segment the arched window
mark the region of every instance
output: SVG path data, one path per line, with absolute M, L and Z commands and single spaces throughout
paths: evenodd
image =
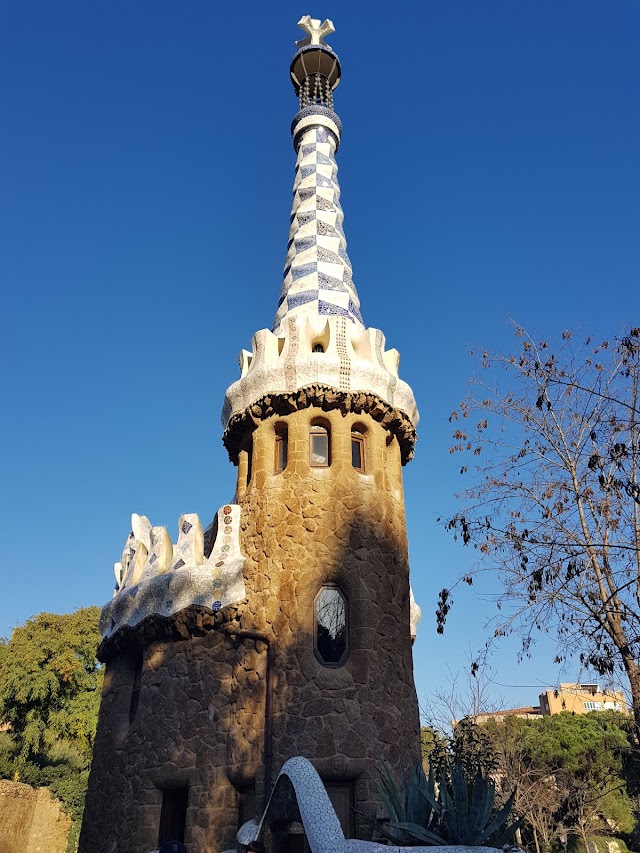
M 348 611 L 347 600 L 339 588 L 335 586 L 323 586 L 315 598 L 314 607 L 315 619 L 314 642 L 314 652 L 318 660 L 325 666 L 336 667 L 343 665 L 349 654 L 348 617 Z
M 330 464 L 330 453 L 329 432 L 327 428 L 318 424 L 313 424 L 310 429 L 310 463 L 311 467 L 328 467 Z
M 359 430 L 354 428 L 351 433 L 351 450 L 352 466 L 361 473 L 365 473 L 365 442 L 363 433 Z
M 323 344 L 318 342 L 313 345 L 312 350 L 313 353 L 323 353 L 325 352 Z
M 276 426 L 275 443 L 275 448 L 274 471 L 277 475 L 286 469 L 288 458 L 288 430 L 285 424 Z

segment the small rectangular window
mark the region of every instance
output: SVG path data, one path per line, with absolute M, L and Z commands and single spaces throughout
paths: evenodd
M 129 726 L 133 723 L 138 709 L 143 667 L 143 655 L 139 654 L 136 659 L 129 710 Z
M 363 473 L 364 471 L 364 440 L 362 436 L 352 434 L 351 442 L 352 460 L 352 467 Z
M 287 465 L 288 453 L 288 440 L 286 435 L 277 433 L 275 441 L 275 473 L 277 474 L 283 472 Z
M 313 467 L 328 467 L 330 463 L 329 458 L 329 437 L 326 429 L 317 426 L 311 428 L 310 439 L 310 465 Z
M 158 847 L 167 842 L 177 841 L 184 843 L 189 787 L 184 787 L 166 789 L 162 790 L 162 802 L 158 840 Z

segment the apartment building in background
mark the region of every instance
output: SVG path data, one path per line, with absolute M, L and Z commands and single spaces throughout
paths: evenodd
M 471 715 L 470 719 L 480 725 L 492 720 L 502 722 L 505 718 L 513 716 L 530 720 L 564 712 L 580 714 L 609 710 L 625 713 L 629 712 L 624 694 L 620 691 L 601 689 L 597 683 L 577 683 L 561 683 L 556 687 L 547 689 L 539 695 L 539 705 L 521 707 Z

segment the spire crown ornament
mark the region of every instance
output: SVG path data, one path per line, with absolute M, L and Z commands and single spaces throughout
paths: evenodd
M 323 39 L 336 31 L 331 20 L 327 19 L 322 23 L 317 19 L 313 19 L 308 15 L 302 17 L 297 25 L 308 34 L 305 38 L 296 42 L 298 49 L 308 45 L 322 45 L 328 47 L 324 44 Z
M 290 72 L 292 82 L 300 103 L 300 110 L 310 106 L 319 106 L 333 110 L 333 92 L 339 83 L 341 74 L 340 63 L 337 55 L 330 46 L 324 43 L 324 38 L 335 31 L 333 23 L 327 19 L 321 23 L 319 19 L 313 19 L 308 15 L 301 18 L 298 24 L 307 34 L 305 38 L 296 42 L 298 49 L 291 63 Z

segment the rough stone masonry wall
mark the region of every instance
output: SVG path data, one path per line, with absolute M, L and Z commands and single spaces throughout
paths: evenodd
M 363 815 L 374 813 L 380 801 L 373 779 L 378 761 L 387 760 L 396 768 L 419 759 L 419 717 L 413 675 L 409 620 L 409 574 L 400 451 L 397 439 L 369 416 L 310 408 L 261 422 L 252 435 L 252 479 L 246 487 L 247 449 L 240 453 L 237 501 L 242 505 L 242 548 L 248 559 L 244 569 L 248 593 L 246 623 L 272 634 L 276 643 L 274 745 L 274 772 L 291 756 L 303 755 L 313 762 L 324 781 L 352 781 L 355 785 L 358 837 L 371 832 Z M 338 583 L 349 601 L 351 654 L 341 668 L 324 668 L 313 654 L 314 598 L 324 583 Z M 313 469 L 309 464 L 309 432 L 312 422 L 327 426 L 331 433 L 331 467 Z M 351 458 L 351 428 L 357 428 L 365 434 L 366 474 L 353 469 Z M 276 429 L 288 429 L 288 463 L 284 472 L 274 475 L 274 445 Z
M 367 416 L 312 408 L 259 422 L 252 436 L 252 478 L 247 487 L 247 450 L 240 452 L 238 501 L 242 506 L 242 545 L 246 558 L 247 603 L 214 614 L 186 610 L 171 620 L 150 620 L 135 631 L 125 632 L 105 649 L 108 662 L 79 853 L 146 853 L 157 844 L 163 787 L 190 786 L 185 839 L 189 853 L 212 853 L 234 846 L 240 792 L 255 789 L 260 810 L 264 804 L 263 763 L 266 648 L 263 643 L 224 635 L 224 629 L 264 631 L 275 648 L 273 781 L 286 758 L 300 754 L 312 760 L 325 782 L 353 782 L 359 837 L 371 836 L 366 816 L 374 814 L 380 801 L 373 780 L 379 760 L 388 760 L 395 769 L 419 758 L 419 725 L 410 645 L 408 563 L 399 443 L 385 428 Z M 349 601 L 351 653 L 343 667 L 324 668 L 313 654 L 314 598 L 323 583 L 338 583 Z M 325 470 L 309 467 L 309 427 L 317 418 L 331 430 L 331 466 Z M 274 474 L 275 429 L 283 425 L 288 429 L 288 463 L 284 473 Z M 366 473 L 360 474 L 351 465 L 351 428 L 364 432 Z M 137 714 L 130 726 L 129 715 L 138 645 L 145 650 Z
M 46 788 L 36 788 L 20 783 L 0 779 L 0 850 L 4 853 L 38 853 L 42 851 L 49 853 L 64 853 L 71 821 L 68 815 L 63 812 L 59 803 Z
M 136 660 L 140 652 L 132 646 L 129 651 L 115 650 L 107 669 L 80 843 L 80 853 L 144 853 L 157 846 L 163 788 L 189 786 L 185 842 L 190 853 L 225 850 L 233 844 L 237 827 L 238 793 L 229 780 L 227 767 L 241 757 L 251 779 L 260 767 L 264 697 L 264 658 L 253 641 L 232 639 L 216 630 L 214 616 L 184 613 L 169 625 L 145 625 L 146 633 L 173 634 L 146 647 L 137 711 L 130 725 L 129 716 Z M 246 749 L 237 732 L 237 721 L 246 711 L 251 719 L 250 730 L 256 732 Z

